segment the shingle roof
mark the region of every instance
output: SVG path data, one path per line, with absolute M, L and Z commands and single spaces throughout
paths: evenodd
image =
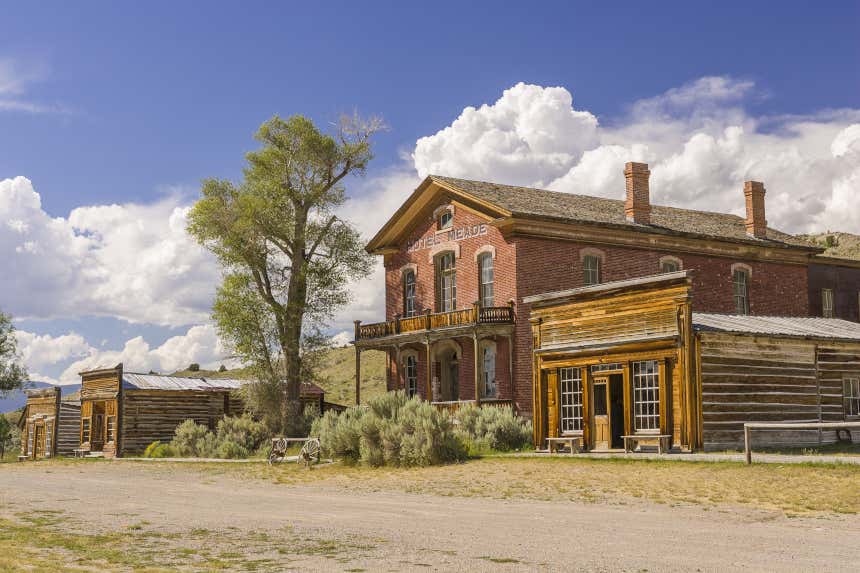
M 715 238 L 755 244 L 813 249 L 818 248 L 808 241 L 771 228 L 767 232 L 767 239 L 757 239 L 747 235 L 743 218 L 735 215 L 652 205 L 651 225 L 634 224 L 626 219 L 623 200 L 619 200 L 486 182 L 431 175 L 431 179 L 443 185 L 451 186 L 477 198 L 500 207 L 516 216 L 540 218 L 618 226 L 641 231 Z
M 789 336 L 860 341 L 860 324 L 840 319 L 811 317 L 746 316 L 703 313 L 694 312 L 692 318 L 693 328 L 698 331 L 712 331 L 780 336 Z

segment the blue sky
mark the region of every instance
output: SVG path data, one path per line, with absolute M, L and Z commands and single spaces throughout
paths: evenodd
M 169 308 L 158 305 L 176 285 L 137 285 L 138 291 L 121 292 L 134 276 L 89 300 L 42 304 L 66 296 L 54 274 L 30 273 L 30 266 L 47 259 L 58 265 L 94 249 L 83 242 L 76 252 L 48 253 L 50 240 L 25 240 L 25 234 L 59 216 L 84 238 L 97 237 L 106 270 L 127 254 L 126 268 L 154 256 L 147 273 L 157 272 L 159 252 L 134 250 L 155 240 L 151 236 L 135 239 L 100 227 L 108 210 L 71 212 L 82 207 L 138 205 L 113 215 L 155 229 L 192 201 L 202 177 L 238 177 L 255 128 L 271 115 L 302 113 L 323 124 L 350 110 L 383 115 L 391 129 L 377 138 L 377 157 L 366 180 L 351 182 L 350 192 L 368 205 L 390 210 L 424 168 L 446 168 L 451 174 L 494 176 L 557 188 L 609 194 L 583 162 L 582 153 L 601 148 L 593 157 L 643 157 L 664 166 L 665 201 L 714 208 L 706 196 L 680 192 L 698 146 L 722 158 L 712 176 L 730 188 L 741 171 L 778 172 L 775 157 L 755 154 L 778 145 L 804 159 L 821 151 L 828 163 L 814 162 L 815 174 L 829 195 L 812 196 L 785 183 L 786 196 L 803 207 L 797 212 L 777 212 L 777 220 L 791 230 L 810 230 L 800 213 L 822 213 L 814 225 L 828 224 L 856 183 L 852 167 L 860 89 L 859 3 L 767 2 L 541 2 L 330 3 L 245 2 L 49 3 L 0 2 L 0 181 L 18 178 L 16 197 L 40 196 L 41 205 L 27 207 L 36 220 L 8 208 L 19 234 L 3 238 L 18 282 L 0 282 L 0 307 L 22 318 L 18 327 L 31 335 L 29 356 L 52 350 L 59 360 L 35 359 L 30 369 L 51 380 L 85 356 L 91 361 L 119 358 L 128 341 L 140 335 L 151 353 L 169 339 L 207 321 L 193 293 Z M 562 172 L 547 171 L 539 145 L 518 131 L 548 133 L 567 123 L 551 114 L 571 111 L 563 93 L 543 90 L 557 85 L 573 95 L 573 108 L 599 120 L 599 132 L 573 120 L 569 142 L 557 143 L 564 133 L 550 138 L 569 156 Z M 459 145 L 471 150 L 510 126 L 532 158 L 510 171 L 492 168 L 497 156 L 454 157 Z M 492 106 L 519 82 L 536 88 L 509 96 L 517 101 L 515 127 L 488 111 L 497 130 L 476 134 L 487 118 L 479 114 L 456 124 L 467 106 Z M 190 248 L 177 236 L 163 265 L 206 264 L 199 252 L 185 258 L 172 252 Z M 211 270 L 182 280 L 203 290 L 218 278 Z M 63 285 L 80 285 L 80 271 L 71 262 Z M 151 295 L 153 313 L 127 310 Z M 452 130 L 416 148 L 416 141 L 452 126 Z M 377 312 L 380 304 L 365 299 L 357 308 Z M 217 361 L 213 348 L 194 356 Z M 84 287 L 99 292 L 98 282 L 86 282 Z M 837 220 L 850 228 L 856 219 Z

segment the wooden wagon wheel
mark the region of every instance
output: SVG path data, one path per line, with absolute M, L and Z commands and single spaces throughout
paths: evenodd
M 319 439 L 313 438 L 305 442 L 302 448 L 297 463 L 305 462 L 308 466 L 312 463 L 319 463 L 320 457 L 320 446 Z

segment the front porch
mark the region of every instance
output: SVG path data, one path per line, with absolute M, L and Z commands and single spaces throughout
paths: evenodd
M 437 313 L 426 312 L 409 318 L 395 316 L 394 320 L 370 324 L 355 323 L 356 372 L 355 377 L 356 404 L 360 403 L 361 391 L 361 353 L 365 350 L 382 350 L 387 355 L 386 386 L 389 391 L 402 390 L 411 396 L 417 396 L 447 410 L 454 410 L 467 403 L 482 404 L 513 405 L 512 372 L 513 368 L 514 316 L 513 303 L 503 307 L 482 307 L 476 302 L 472 307 L 451 312 Z

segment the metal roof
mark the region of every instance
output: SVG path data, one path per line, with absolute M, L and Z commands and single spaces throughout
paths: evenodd
M 123 389 L 152 390 L 211 390 L 236 390 L 249 381 L 244 380 L 232 379 L 197 378 L 123 372 Z
M 860 323 L 833 318 L 803 317 L 753 316 L 716 314 L 694 312 L 692 318 L 693 326 L 696 331 L 712 331 L 781 336 L 850 340 L 860 341 Z

